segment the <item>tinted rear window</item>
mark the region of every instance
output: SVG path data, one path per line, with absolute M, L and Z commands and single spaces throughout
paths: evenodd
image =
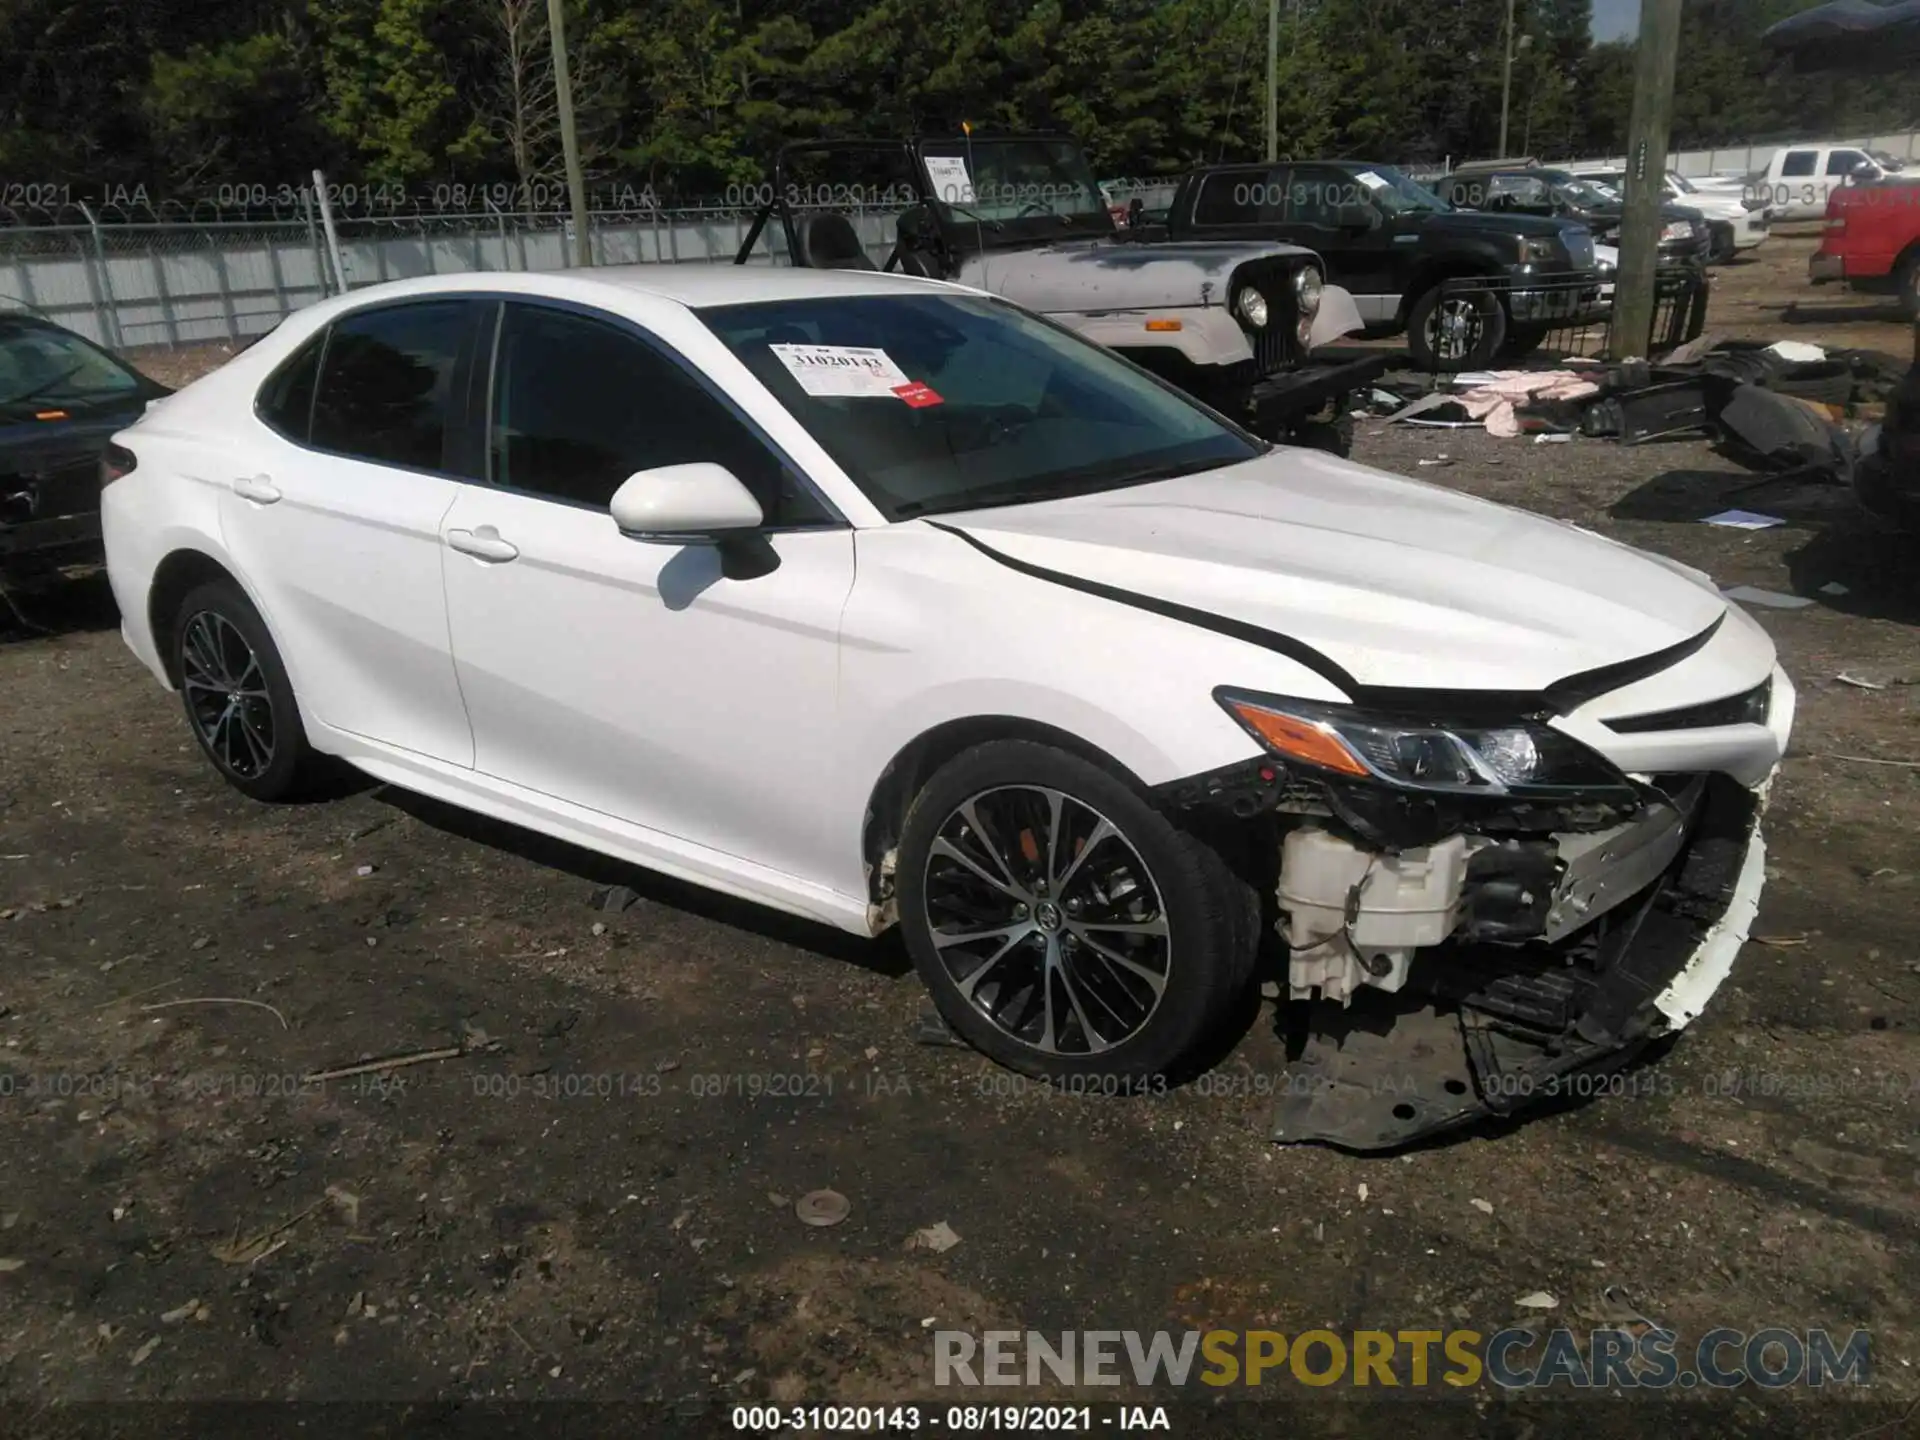
M 312 445 L 377 463 L 431 471 L 443 469 L 454 372 L 472 314 L 470 302 L 455 300 L 388 306 L 347 316 L 333 324 L 326 346 L 311 428 Z

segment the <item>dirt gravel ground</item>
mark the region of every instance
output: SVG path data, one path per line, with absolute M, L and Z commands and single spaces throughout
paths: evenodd
M 222 787 L 197 754 L 177 707 L 124 650 L 98 577 L 36 603 L 52 634 L 7 633 L 0 665 L 0 1431 L 50 1432 L 88 1401 L 620 1401 L 624 1433 L 720 1432 L 733 1402 L 953 1401 L 931 1387 L 930 1329 L 1497 1329 L 1536 1314 L 1518 1300 L 1546 1290 L 1554 1319 L 1585 1330 L 1633 1309 L 1694 1337 L 1716 1326 L 1872 1332 L 1868 1392 L 1671 1394 L 1643 1403 L 1585 1397 L 1311 1389 L 1286 1381 L 1264 1403 L 1179 1400 L 1173 1433 L 1914 1435 L 1920 1399 L 1920 645 L 1920 590 L 1909 546 L 1875 534 L 1828 490 L 1730 494 L 1753 479 L 1697 441 L 1633 450 L 1362 424 L 1357 459 L 1570 520 L 1741 583 L 1815 598 L 1806 609 L 1759 611 L 1800 691 L 1800 722 L 1769 816 L 1769 884 L 1755 936 L 1708 1015 L 1615 1094 L 1380 1159 L 1269 1143 L 1266 1121 L 1287 1056 L 1267 1006 L 1214 1078 L 1161 1097 L 1121 1099 L 1048 1095 L 965 1051 L 915 1043 L 923 994 L 896 942 L 862 943 L 350 778 L 318 803 L 262 807 Z M 1781 276 L 1731 317 L 1743 325 L 1804 287 L 1785 240 L 1717 292 L 1715 324 L 1761 266 Z M 1730 502 L 1786 516 L 1786 527 L 1751 534 L 1696 523 Z M 837 1227 L 799 1224 L 794 1199 L 829 1186 L 852 1203 Z M 1905 352 L 1901 326 L 1846 331 L 1793 334 Z M 425 1051 L 443 1058 L 321 1081 L 309 1075 Z M 942 1220 L 960 1240 L 939 1254 L 908 1242 Z M 621 914 L 590 903 L 610 883 L 641 897 Z M 140 1434 L 138 1406 L 105 1412 Z

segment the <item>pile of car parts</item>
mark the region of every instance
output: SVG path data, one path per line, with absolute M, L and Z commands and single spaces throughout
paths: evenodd
M 1884 406 L 1907 367 L 1892 357 L 1865 350 L 1824 351 L 1790 342 L 1721 341 L 1708 348 L 1688 347 L 1659 362 L 1631 362 L 1608 369 L 1601 396 L 1581 418 L 1581 433 L 1632 444 L 1692 434 L 1710 434 L 1751 469 L 1797 473 L 1843 483 L 1850 480 L 1858 446 L 1844 422 L 1850 418 L 1868 418 Z

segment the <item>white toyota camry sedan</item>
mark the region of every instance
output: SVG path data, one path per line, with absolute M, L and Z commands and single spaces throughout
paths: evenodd
M 310 308 L 119 435 L 103 470 L 104 536 L 127 644 L 181 701 L 195 738 L 225 780 L 261 801 L 293 795 L 318 752 L 400 786 L 724 892 L 866 935 L 897 925 L 942 1014 L 972 1045 L 1028 1074 L 1133 1083 L 1203 1065 L 1269 962 L 1283 996 L 1344 1006 L 1360 991 L 1406 992 L 1459 1019 L 1474 1088 L 1422 1100 L 1406 1127 L 1424 1129 L 1621 1055 L 1690 1021 L 1725 976 L 1753 915 L 1763 872 L 1757 815 L 1791 727 L 1794 695 L 1765 633 L 1698 573 L 1567 525 L 1249 435 L 1141 369 L 1003 301 L 955 286 L 871 272 L 685 266 L 435 277 L 366 289 Z

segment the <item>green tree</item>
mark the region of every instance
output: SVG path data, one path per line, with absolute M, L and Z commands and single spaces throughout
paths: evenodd
M 311 13 L 318 33 L 327 102 L 326 128 L 359 151 L 367 179 L 379 183 L 405 182 L 445 174 L 485 157 L 490 147 L 486 130 L 462 96 L 449 55 L 471 45 L 471 33 L 461 29 L 480 20 L 478 9 L 450 0 L 311 0 Z
M 182 55 L 155 54 L 143 101 L 156 152 L 175 188 L 224 183 L 272 185 L 299 183 L 314 166 L 327 164 L 334 146 L 314 117 L 320 99 L 317 69 L 296 28 L 188 48 Z

